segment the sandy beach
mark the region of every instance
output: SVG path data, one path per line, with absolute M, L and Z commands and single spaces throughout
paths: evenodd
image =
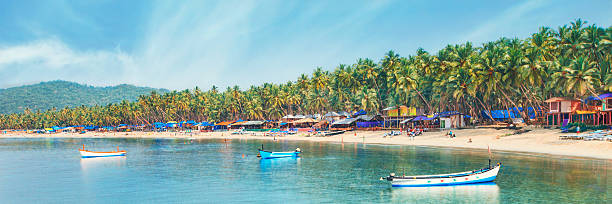
M 487 149 L 489 145 L 493 151 L 502 151 L 552 155 L 591 158 L 612 160 L 612 142 L 600 141 L 564 140 L 557 139 L 562 135 L 566 134 L 553 129 L 534 129 L 526 133 L 516 134 L 511 130 L 499 130 L 487 128 L 471 129 L 453 130 L 457 137 L 451 139 L 444 135 L 448 132 L 426 132 L 419 136 L 412 138 L 404 135 L 387 138 L 381 136 L 388 131 L 353 131 L 338 135 L 326 137 L 312 136 L 305 134 L 298 134 L 279 137 L 269 136 L 264 136 L 263 133 L 253 134 L 232 135 L 231 132 L 215 132 L 197 133 L 175 132 L 132 132 L 124 133 L 112 132 L 108 133 L 90 132 L 84 134 L 72 133 L 42 134 L 32 134 L 9 132 L 4 134 L 0 134 L 0 138 L 118 138 L 189 138 L 202 139 L 206 138 L 219 139 L 264 139 L 312 141 L 317 142 L 335 142 L 377 144 L 427 146 L 457 148 Z M 468 142 L 471 138 L 472 142 Z

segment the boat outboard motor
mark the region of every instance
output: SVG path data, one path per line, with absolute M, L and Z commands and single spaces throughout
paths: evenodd
M 395 176 L 395 173 L 390 173 L 390 174 L 387 178 L 386 176 L 386 180 L 390 181 L 394 181 L 393 180 Z

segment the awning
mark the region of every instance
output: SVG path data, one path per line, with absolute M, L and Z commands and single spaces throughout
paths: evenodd
M 345 118 L 347 119 L 340 120 L 333 123 L 331 124 L 334 125 L 343 125 L 350 124 L 356 121 L 358 119 L 356 118 Z
M 243 126 L 256 125 L 260 125 L 264 124 L 264 121 L 247 121 L 242 124 Z
M 411 121 L 417 117 L 411 117 L 413 118 L 409 118 L 404 120 L 400 122 L 400 124 L 404 124 Z
M 305 119 L 302 119 L 298 120 L 292 122 L 296 124 L 303 123 L 314 123 L 319 122 L 311 118 L 303 118 Z
M 361 115 L 357 117 L 355 117 L 359 120 L 368 121 L 372 121 L 380 118 L 376 116 L 378 115 Z
M 341 115 L 335 112 L 328 112 L 328 113 L 323 116 L 326 117 L 336 117 L 341 116 Z
M 412 120 L 410 121 L 429 121 L 434 119 L 438 117 L 438 114 L 435 114 L 429 117 L 430 116 L 418 116 L 416 117 Z
M 554 97 L 549 99 L 548 99 L 543 102 L 545 102 L 549 103 L 552 102 L 567 101 L 580 101 L 575 99 L 563 97 Z
M 241 122 L 237 122 L 230 125 L 234 126 L 238 126 L 242 125 L 247 122 L 249 121 L 239 121 Z
M 233 121 L 226 121 L 222 122 L 215 124 L 215 126 L 226 126 L 231 124 L 235 122 Z
M 578 110 L 577 109 L 576 114 L 593 114 L 597 112 L 591 111 L 584 111 Z

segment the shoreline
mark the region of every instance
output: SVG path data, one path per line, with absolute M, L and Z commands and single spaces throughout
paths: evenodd
M 481 129 L 470 129 L 452 130 L 458 136 L 452 139 L 443 135 L 447 132 L 426 132 L 412 139 L 404 135 L 387 138 L 382 138 L 383 134 L 390 131 L 354 131 L 327 137 L 308 136 L 303 133 L 277 137 L 278 140 L 345 143 L 363 143 L 368 144 L 399 145 L 480 150 L 485 150 L 490 146 L 493 151 L 534 154 L 538 155 L 612 160 L 612 142 L 602 141 L 562 140 L 558 139 L 560 135 L 568 135 L 554 130 L 537 128 L 525 133 L 513 135 L 511 130 L 499 130 L 485 128 Z M 200 133 L 170 132 L 134 132 L 122 133 L 116 132 L 110 133 L 90 132 L 83 134 L 73 133 L 40 134 L 12 133 L 0 134 L 0 139 L 5 138 L 168 138 L 173 139 L 177 138 L 188 139 L 251 139 L 274 140 L 274 136 L 252 135 L 248 134 L 238 135 L 233 135 L 229 132 L 210 132 Z M 472 142 L 468 142 L 470 138 Z

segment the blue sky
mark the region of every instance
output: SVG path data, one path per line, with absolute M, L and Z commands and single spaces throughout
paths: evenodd
M 243 88 L 268 82 L 284 82 L 295 79 L 302 73 L 310 73 L 318 66 L 330 71 L 339 64 L 352 64 L 359 58 L 370 58 L 378 60 L 390 49 L 404 56 L 414 54 L 416 49 L 421 47 L 433 53 L 447 45 L 470 41 L 478 44 L 504 37 L 527 37 L 541 26 L 557 27 L 579 18 L 603 27 L 612 26 L 612 1 L 408 1 L 272 1 L 225 0 L 221 1 L 60 1 L 0 0 L 0 88 L 60 79 L 101 86 L 125 83 L 159 88 L 180 89 L 199 87 L 206 90 L 215 85 L 223 89 L 228 86 L 238 85 Z

